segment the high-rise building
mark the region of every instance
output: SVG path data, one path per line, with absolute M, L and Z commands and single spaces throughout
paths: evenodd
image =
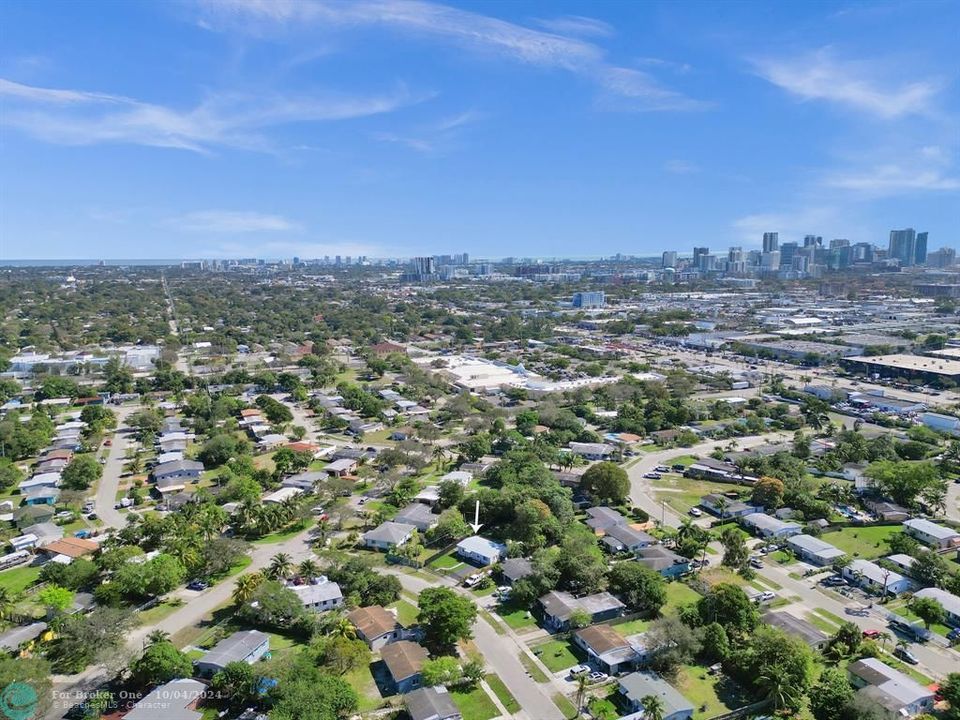
M 602 291 L 594 291 L 592 292 L 579 292 L 574 294 L 572 298 L 572 306 L 578 308 L 594 308 L 603 307 L 605 303 L 605 293 Z
M 857 243 L 852 246 L 852 262 L 865 262 L 872 263 L 874 260 L 874 248 L 872 244 L 865 242 Z
M 792 268 L 793 259 L 798 249 L 798 243 L 794 242 L 786 242 L 780 246 L 780 268 Z
M 822 246 L 822 237 L 813 235 L 806 235 L 804 238 L 804 247 L 818 247 Z
M 762 251 L 766 253 L 777 251 L 779 248 L 778 232 L 763 232 Z
M 890 230 L 888 250 L 888 258 L 899 260 L 901 266 L 909 266 L 915 264 L 916 240 L 916 231 L 912 228 L 907 228 L 903 230 Z M 924 249 L 924 257 L 926 252 Z
M 927 252 L 928 232 L 922 232 L 917 234 L 915 244 L 913 260 L 915 265 L 925 265 L 927 261 Z
M 942 268 L 949 267 L 955 264 L 956 260 L 956 250 L 952 248 L 943 248 L 929 253 L 926 258 L 928 266 L 934 268 Z
M 662 265 L 663 269 L 668 267 L 675 268 L 677 264 L 677 251 L 664 251 L 662 255 Z
M 433 257 L 421 256 L 423 257 L 414 257 L 411 261 L 413 273 L 414 274 L 421 277 L 436 274 L 436 264 Z
M 761 256 L 761 272 L 765 273 L 776 272 L 779 270 L 781 258 L 779 250 L 774 250 L 776 251 L 764 252 Z
M 701 269 L 701 265 L 703 261 L 700 260 L 701 256 L 707 256 L 709 253 L 709 247 L 694 247 L 693 252 L 693 266 L 698 269 Z
M 849 247 L 851 242 L 847 239 L 832 239 L 830 242 L 829 247 L 831 250 L 836 249 L 843 247 Z
M 731 246 L 728 252 L 728 262 L 734 263 L 738 262 L 742 262 L 744 259 L 742 247 L 738 246 Z

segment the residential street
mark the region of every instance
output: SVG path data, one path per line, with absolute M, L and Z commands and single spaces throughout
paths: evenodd
M 108 454 L 107 463 L 103 465 L 103 473 L 98 483 L 94 500 L 96 513 L 105 528 L 123 528 L 126 524 L 126 515 L 113 508 L 126 461 L 126 449 L 136 444 L 131 432 L 125 425 L 126 419 L 135 412 L 141 409 L 141 405 L 124 405 L 119 407 L 112 408 L 118 419 L 117 431 L 112 435 L 112 444 Z

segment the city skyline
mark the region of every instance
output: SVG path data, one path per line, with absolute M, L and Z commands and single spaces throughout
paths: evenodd
M 687 254 L 694 247 L 761 249 L 763 232 L 778 232 L 780 248 L 809 234 L 886 248 L 891 228 L 928 232 L 927 252 L 960 245 L 956 213 L 960 183 L 957 170 L 957 71 L 948 63 L 959 9 L 948 3 L 772 6 L 757 14 L 751 5 L 726 6 L 721 17 L 708 4 L 436 3 L 389 0 L 385 2 L 266 4 L 237 2 L 129 3 L 98 13 L 96 3 L 3 4 L 0 22 L 12 29 L 0 54 L 0 189 L 0 259 L 302 257 L 336 256 L 411 257 L 458 250 L 476 257 L 658 257 L 665 249 Z M 902 49 L 904 35 L 924 41 Z

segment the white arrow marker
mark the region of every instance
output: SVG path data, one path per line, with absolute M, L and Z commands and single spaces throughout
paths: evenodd
M 474 533 L 477 533 L 482 526 L 479 522 L 479 501 L 477 499 L 475 509 L 475 521 L 470 525 Z

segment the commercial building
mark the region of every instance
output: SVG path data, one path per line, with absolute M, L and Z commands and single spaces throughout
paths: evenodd
M 874 374 L 884 377 L 898 377 L 921 382 L 935 382 L 945 380 L 956 382 L 960 381 L 960 361 L 903 354 L 891 354 L 892 355 L 846 357 L 840 360 L 841 365 L 853 371 Z
M 588 309 L 589 308 L 600 308 L 604 306 L 605 302 L 605 293 L 602 291 L 592 291 L 590 292 L 578 292 L 573 295 L 572 300 L 572 306 L 576 308 Z

